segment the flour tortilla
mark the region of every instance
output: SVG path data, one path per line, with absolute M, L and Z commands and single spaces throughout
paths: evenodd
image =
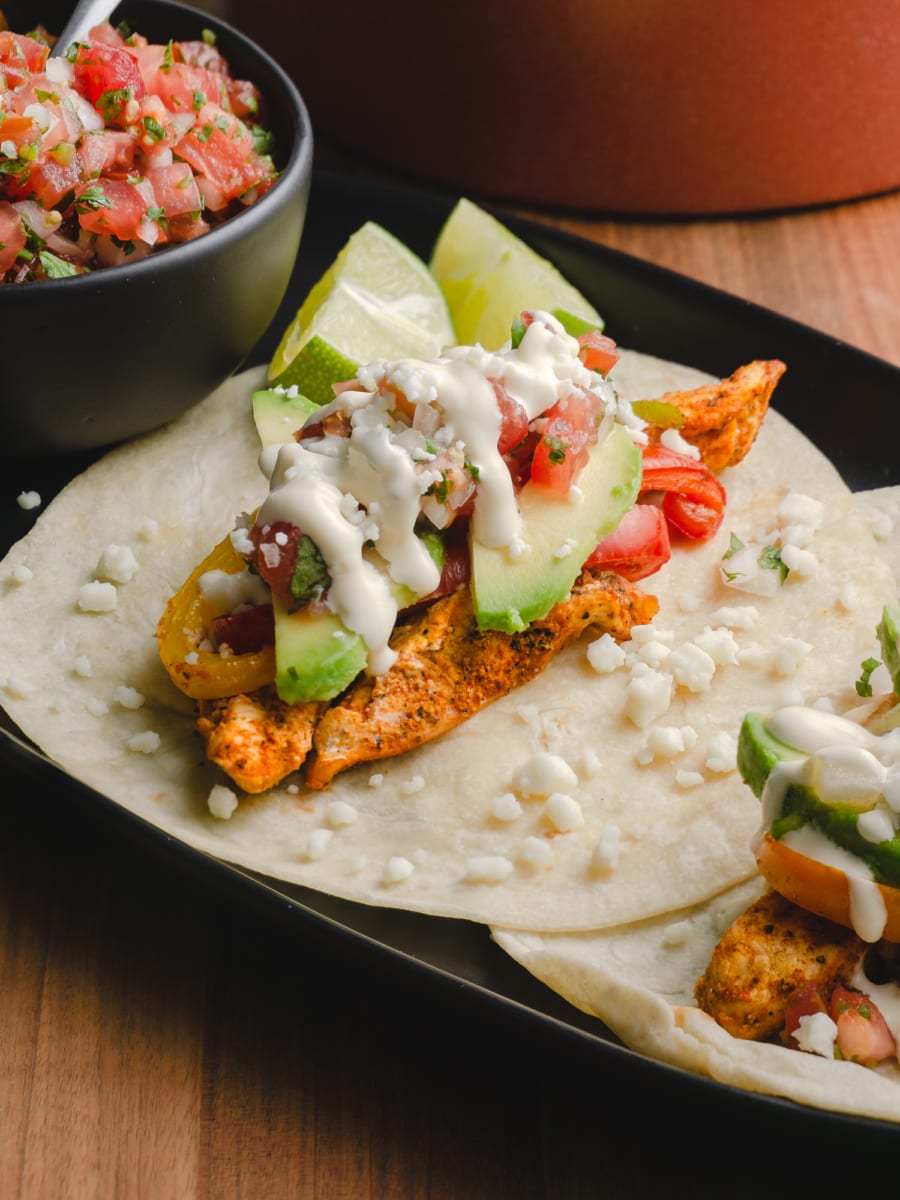
M 735 635 L 746 651 L 756 644 L 757 665 L 721 666 L 708 693 L 678 689 L 663 724 L 694 729 L 697 744 L 676 759 L 636 765 L 649 734 L 622 715 L 628 670 L 599 675 L 587 661 L 588 637 L 562 654 L 542 676 L 493 705 L 439 741 L 406 755 L 347 772 L 325 792 L 307 792 L 299 777 L 261 797 L 245 797 L 230 820 L 214 819 L 206 804 L 211 788 L 229 781 L 207 761 L 193 722 L 192 704 L 172 686 L 158 659 L 154 630 L 167 600 L 242 512 L 253 510 L 265 495 L 248 399 L 264 373 L 241 374 L 172 426 L 115 451 L 69 484 L 0 565 L 0 699 L 17 726 L 68 772 L 188 845 L 261 873 L 356 901 L 471 919 L 513 929 L 587 930 L 638 920 L 706 899 L 754 873 L 749 843 L 758 817 L 757 804 L 734 772 L 706 766 L 711 739 L 724 732 L 733 736 L 746 708 L 771 707 L 779 694 L 818 695 L 835 678 L 855 678 L 871 643 L 888 576 L 868 527 L 833 468 L 795 429 L 773 412 L 746 461 L 723 477 L 730 499 L 729 515 L 714 543 L 682 549 L 645 586 L 660 597 L 659 627 L 678 644 L 700 634 L 720 605 L 756 605 L 760 621 Z M 822 565 L 817 576 L 791 579 L 771 601 L 743 595 L 723 586 L 718 568 L 732 530 L 746 541 L 776 526 L 775 508 L 790 489 L 824 499 L 827 517 L 813 544 Z M 554 836 L 541 798 L 518 797 L 522 814 L 511 821 L 493 816 L 496 801 L 513 790 L 513 771 L 541 749 L 563 756 L 578 776 L 568 792 L 581 807 L 583 826 Z M 79 589 L 94 579 L 99 558 L 109 544 L 131 547 L 140 566 L 132 581 L 118 586 L 114 612 L 79 612 Z M 706 375 L 628 353 L 616 369 L 621 390 L 632 400 L 707 381 Z M 789 679 L 773 673 L 773 655 L 781 636 L 799 638 L 813 647 Z M 611 825 L 622 833 L 618 865 L 612 872 L 591 865 L 594 848 Z M 501 862 L 510 864 L 504 882 L 476 882 L 471 874 Z M 857 580 L 853 612 L 838 600 L 841 580 Z M 678 768 L 701 775 L 699 787 L 676 782 Z M 549 862 L 536 866 L 530 850 L 549 847 Z M 145 697 L 141 708 L 130 707 L 126 687 Z M 15 572 L 23 564 L 33 573 L 29 582 L 17 582 Z M 148 517 L 158 524 L 154 537 L 146 533 Z
M 693 986 L 705 970 L 719 938 L 730 923 L 764 891 L 767 885 L 758 875 L 695 907 L 615 928 L 575 934 L 534 933 L 497 929 L 491 931 L 496 942 L 525 968 L 580 1009 L 598 1017 L 632 1049 L 671 1064 L 747 1090 L 784 1097 L 805 1104 L 864 1117 L 900 1121 L 900 1063 L 890 1061 L 873 1070 L 849 1062 L 834 1061 L 771 1044 L 735 1039 L 695 1005 Z M 884 600 L 900 595 L 900 486 L 856 493 L 853 502 L 871 526 L 893 572 L 893 587 Z
M 873 1070 L 848 1061 L 831 1060 L 778 1045 L 735 1039 L 693 1003 L 693 989 L 725 927 L 763 891 L 758 878 L 732 888 L 704 904 L 637 923 L 592 933 L 544 934 L 494 929 L 496 942 L 520 964 L 583 1011 L 600 1018 L 628 1047 L 649 1057 L 748 1091 L 782 1097 L 802 1104 L 859 1116 L 900 1122 L 900 1066 L 892 1061 Z

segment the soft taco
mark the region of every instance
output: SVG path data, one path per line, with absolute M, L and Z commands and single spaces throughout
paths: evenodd
M 720 472 L 729 503 L 715 537 L 679 546 L 665 565 L 639 587 L 658 599 L 659 615 L 629 642 L 588 634 L 562 648 L 545 669 L 436 739 L 391 758 L 359 765 L 312 789 L 295 772 L 261 793 L 245 795 L 208 759 L 195 729 L 195 702 L 174 687 L 160 660 L 154 630 L 169 601 L 235 523 L 235 514 L 255 512 L 267 497 L 249 396 L 263 384 L 262 372 L 239 376 L 170 428 L 112 452 L 64 490 L 2 563 L 4 638 L 0 653 L 3 705 L 22 730 L 68 772 L 190 845 L 259 872 L 354 900 L 526 929 L 587 930 L 639 920 L 705 900 L 755 872 L 749 841 L 757 819 L 756 802 L 735 784 L 734 732 L 744 710 L 768 703 L 774 688 L 793 695 L 817 694 L 864 655 L 886 578 L 869 529 L 831 465 L 776 412 L 771 411 L 744 462 Z M 624 405 L 717 383 L 691 369 L 625 352 L 610 373 Z M 741 436 L 741 421 L 733 420 L 725 440 Z M 852 599 L 835 580 L 855 579 Z
M 792 704 L 747 715 L 741 725 L 738 755 L 741 775 L 762 803 L 752 843 L 760 874 L 702 904 L 652 920 L 584 934 L 539 934 L 494 930 L 495 940 L 519 962 L 579 1007 L 602 1018 L 626 1043 L 657 1058 L 741 1087 L 839 1111 L 889 1120 L 900 1120 L 900 836 L 900 606 L 886 604 L 877 627 L 878 639 L 854 680 L 811 705 Z M 884 534 L 893 496 L 873 493 L 860 503 Z

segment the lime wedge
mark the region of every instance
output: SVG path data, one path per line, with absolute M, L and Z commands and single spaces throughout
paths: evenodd
M 513 318 L 525 309 L 562 310 L 594 327 L 603 328 L 603 321 L 596 309 L 564 278 L 553 264 L 538 254 L 489 213 L 464 198 L 457 203 L 441 230 L 431 258 L 431 271 L 444 293 L 459 341 L 465 344 L 479 342 L 488 350 L 497 350 L 509 337 Z
M 270 367 L 271 385 L 287 388 L 296 385 L 300 393 L 317 404 L 329 403 L 335 396 L 331 384 L 352 379 L 361 364 L 383 359 L 388 361 L 409 357 L 429 359 L 440 353 L 442 342 L 433 334 L 370 300 L 367 295 L 348 284 L 340 283 L 330 291 L 306 328 L 291 326 L 290 356 L 280 371 L 281 361 L 277 355 Z
M 316 283 L 284 334 L 269 366 L 269 381 L 280 386 L 296 385 L 303 394 L 321 404 L 332 398 L 330 383 L 352 378 L 358 365 L 378 359 L 435 356 L 456 340 L 443 293 L 422 261 L 410 249 L 378 225 L 370 221 L 353 234 L 320 280 Z

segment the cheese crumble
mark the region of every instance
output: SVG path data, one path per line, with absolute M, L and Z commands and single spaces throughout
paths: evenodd
M 238 807 L 238 797 L 232 789 L 220 784 L 216 784 L 212 788 L 207 799 L 207 804 L 209 811 L 213 817 L 222 820 L 229 820 Z
M 79 590 L 78 607 L 81 612 L 102 613 L 114 611 L 117 606 L 117 589 L 112 583 L 95 581 L 82 586 Z

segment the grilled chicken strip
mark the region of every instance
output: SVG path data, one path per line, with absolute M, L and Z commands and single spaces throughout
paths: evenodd
M 567 599 L 557 603 L 547 616 L 517 634 L 478 630 L 469 590 L 465 587 L 439 600 L 409 625 L 399 627 L 391 643 L 399 656 L 388 672 L 378 677 L 361 677 L 342 698 L 332 703 L 321 716 L 313 736 L 313 754 L 306 768 L 306 783 L 311 788 L 324 788 L 338 773 L 358 763 L 394 756 L 441 736 L 501 696 L 537 676 L 562 647 L 591 626 L 599 626 L 620 641 L 629 638 L 632 625 L 648 623 L 657 612 L 658 602 L 611 571 L 583 571 Z
M 821 985 L 827 993 L 837 986 L 850 986 L 850 981 L 867 948 L 865 943 L 851 930 L 807 912 L 771 890 L 749 908 L 727 929 L 714 951 L 709 966 L 694 988 L 698 1006 L 734 1037 L 759 1041 L 776 1036 L 784 1026 L 786 1007 L 794 991 L 809 984 Z
M 267 687 L 249 695 L 241 694 L 222 700 L 201 701 L 197 729 L 205 739 L 207 756 L 225 771 L 244 792 L 255 794 L 269 790 L 302 765 L 311 747 L 314 726 L 322 705 L 318 703 L 287 704 L 278 697 L 274 687 Z
M 780 360 L 759 360 L 740 367 L 729 377 L 714 384 L 686 391 L 673 391 L 658 397 L 659 401 L 677 407 L 684 415 L 684 421 L 679 430 L 680 435 L 698 448 L 705 464 L 716 473 L 741 461 L 751 447 L 765 416 L 772 393 L 786 368 Z M 647 430 L 651 443 L 657 443 L 663 431 L 661 427 L 651 425 Z

